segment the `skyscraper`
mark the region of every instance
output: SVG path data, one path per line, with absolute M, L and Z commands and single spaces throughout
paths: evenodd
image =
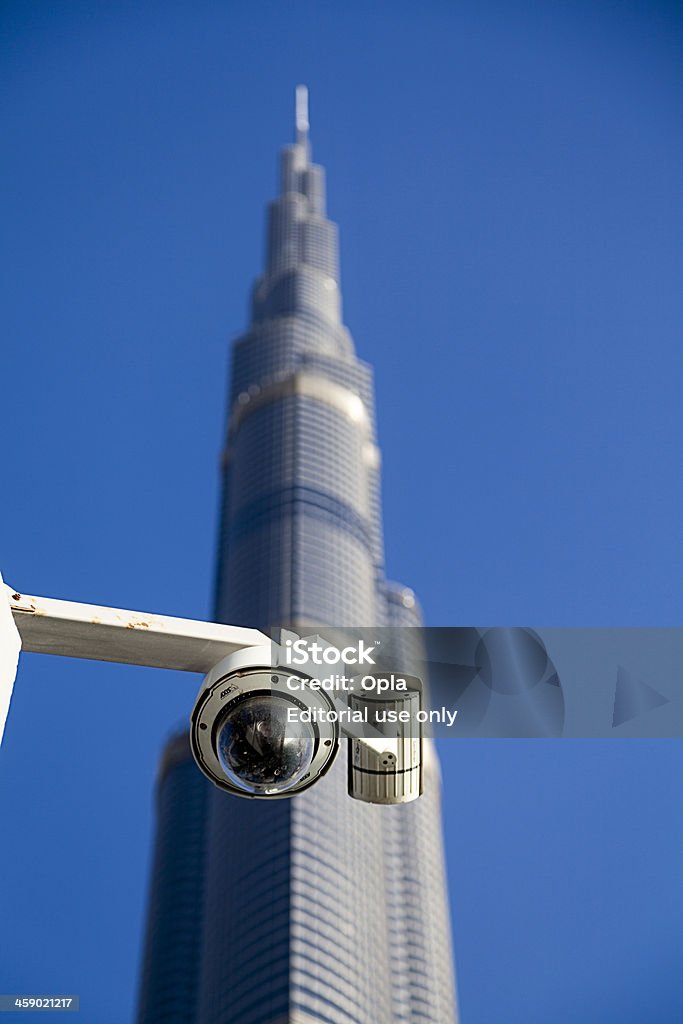
M 144 1024 L 452 1024 L 456 1015 L 448 905 L 442 850 L 438 764 L 430 742 L 426 740 L 425 795 L 412 804 L 382 807 L 354 801 L 347 795 L 344 751 L 326 777 L 300 796 L 271 802 L 241 799 L 213 789 L 192 766 L 186 740 L 179 736 L 167 748 L 158 786 L 158 824 L 138 1022 Z M 336 226 L 326 218 L 324 169 L 311 162 L 306 91 L 297 89 L 296 141 L 282 152 L 280 194 L 269 206 L 266 266 L 253 288 L 250 329 L 235 342 L 225 448 L 215 609 L 217 620 L 264 629 L 284 625 L 307 631 L 316 626 L 419 625 L 420 618 L 412 591 L 385 580 L 372 374 L 356 356 L 352 339 L 342 320 Z

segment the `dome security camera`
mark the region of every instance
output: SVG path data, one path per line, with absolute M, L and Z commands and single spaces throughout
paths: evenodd
M 348 793 L 351 798 L 370 803 L 393 804 L 411 802 L 423 793 L 421 705 L 422 682 L 416 676 L 369 674 L 357 664 L 373 650 L 362 642 L 339 649 L 319 636 L 293 639 L 297 634 L 284 630 L 279 645 L 250 647 L 233 653 L 219 661 L 204 678 L 191 717 L 190 742 L 193 755 L 201 771 L 221 790 L 244 797 L 266 799 L 291 797 L 307 789 L 327 772 L 338 753 L 342 731 L 348 738 Z M 353 675 L 325 670 L 341 666 Z
M 309 677 L 289 667 L 273 667 L 271 647 L 253 647 L 232 654 L 218 662 L 203 680 L 191 717 L 191 749 L 199 768 L 216 786 L 232 794 L 252 798 L 280 798 L 292 796 L 308 788 L 330 769 L 339 748 L 339 725 L 329 713 L 335 709 L 331 699 L 323 690 L 307 686 Z

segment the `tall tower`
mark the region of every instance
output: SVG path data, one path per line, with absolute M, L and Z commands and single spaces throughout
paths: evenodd
M 159 822 L 138 1023 L 156 1024 L 454 1024 L 456 1013 L 447 895 L 442 850 L 438 763 L 429 742 L 425 760 L 425 796 L 411 804 L 384 807 L 361 803 L 347 796 L 344 751 L 326 777 L 302 795 L 270 803 L 228 796 L 201 780 L 195 812 L 188 802 L 170 825 L 174 775 L 188 765 L 176 738 L 172 764 L 167 757 L 160 783 Z M 250 328 L 234 343 L 223 480 L 215 609 L 217 620 L 267 629 L 274 627 L 417 625 L 421 621 L 411 590 L 385 580 L 372 373 L 359 359 L 342 319 L 336 226 L 326 218 L 324 169 L 311 162 L 306 89 L 297 88 L 296 141 L 282 151 L 280 194 L 269 206 L 266 268 L 254 284 Z M 156 1010 L 154 995 L 168 977 L 180 990 L 165 1010 Z M 179 849 L 194 885 L 168 885 Z M 178 908 L 178 931 L 164 936 L 154 922 L 171 919 Z M 191 954 L 176 976 L 172 966 L 185 947 Z M 202 890 L 195 907 L 188 910 L 187 893 Z M 178 848 L 167 839 L 174 826 L 178 831 Z M 196 860 L 181 853 L 194 843 Z

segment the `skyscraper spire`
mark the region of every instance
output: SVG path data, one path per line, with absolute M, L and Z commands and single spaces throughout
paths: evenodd
M 308 142 L 309 122 L 308 99 L 308 88 L 304 85 L 297 85 L 295 93 L 296 140 L 296 142 L 305 144 Z

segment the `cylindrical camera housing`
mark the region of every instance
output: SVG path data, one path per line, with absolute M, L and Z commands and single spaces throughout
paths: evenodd
M 422 746 L 422 727 L 418 713 L 421 709 L 422 684 L 417 677 L 403 676 L 409 689 L 402 691 L 392 690 L 390 695 L 380 690 L 354 690 L 348 697 L 350 710 L 360 712 L 366 725 L 348 740 L 348 792 L 351 797 L 370 803 L 393 804 L 409 802 L 419 797 L 423 791 Z

